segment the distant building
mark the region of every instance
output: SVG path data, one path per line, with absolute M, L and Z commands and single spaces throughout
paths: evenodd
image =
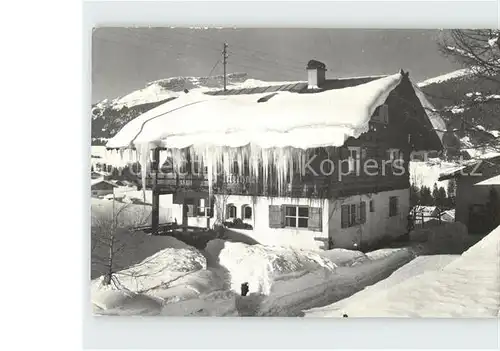
M 455 210 L 449 210 L 445 211 L 441 210 L 438 206 L 422 206 L 416 205 L 411 211 L 411 215 L 413 216 L 414 224 L 418 227 L 428 227 L 441 224 L 444 222 L 455 222 Z
M 118 186 L 111 182 L 103 179 L 97 179 L 91 183 L 91 194 L 93 197 L 97 197 L 104 196 L 109 194 L 113 194 L 114 189 Z
M 478 160 L 460 168 L 441 175 L 439 180 L 456 179 L 457 188 L 456 191 L 456 203 L 455 220 L 463 223 L 468 227 L 469 233 L 476 234 L 484 234 L 489 232 L 496 227 L 494 222 L 495 214 L 491 212 L 491 196 L 495 194 L 500 199 L 500 153 L 490 157 Z M 500 217 L 500 213 L 496 213 L 496 218 Z M 500 212 L 500 209 L 495 210 Z

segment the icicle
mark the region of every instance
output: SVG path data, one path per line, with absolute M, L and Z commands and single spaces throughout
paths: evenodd
M 138 149 L 139 162 L 141 166 L 141 179 L 142 183 L 143 199 L 145 203 L 146 201 L 146 182 L 147 170 L 148 162 L 150 158 L 150 151 L 151 149 L 149 143 L 146 143 L 142 144 L 136 145 L 137 151 Z
M 162 167 L 167 160 L 169 155 L 169 151 L 167 150 L 160 150 L 159 155 L 159 161 L 158 170 L 161 171 Z

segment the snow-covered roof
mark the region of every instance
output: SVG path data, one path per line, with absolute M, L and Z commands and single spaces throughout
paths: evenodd
M 446 130 L 446 124 L 439 113 L 433 105 L 432 105 L 423 92 L 416 84 L 413 84 L 414 92 L 415 90 L 416 95 L 425 111 L 431 123 L 433 128 L 437 134 L 441 142 L 442 142 L 444 134 Z
M 310 94 L 298 94 L 287 92 L 278 92 L 265 103 L 257 103 L 258 99 L 270 94 L 260 94 L 225 96 L 210 96 L 200 93 L 189 93 L 149 111 L 128 123 L 105 145 L 110 148 L 124 148 L 148 144 L 172 148 L 184 148 L 190 146 L 222 146 L 237 147 L 250 144 L 265 148 L 290 146 L 303 149 L 324 146 L 341 146 L 349 136 L 357 137 L 368 130 L 368 123 L 375 109 L 385 101 L 390 93 L 401 81 L 403 75 L 399 73 L 356 86 Z M 425 98 L 418 97 L 425 102 Z
M 482 181 L 475 184 L 475 186 L 482 185 L 500 185 L 500 174 L 498 175 L 497 175 Z
M 95 179 L 91 180 L 91 187 L 92 187 L 98 184 L 103 183 L 110 185 L 114 187 L 117 187 L 117 185 L 110 181 L 106 180 L 105 180 L 102 178 L 97 178 L 99 179 Z
M 474 167 L 479 163 L 480 163 L 484 160 L 495 160 L 500 157 L 500 153 L 494 151 L 492 152 L 488 152 L 484 154 L 476 156 L 476 159 L 465 162 L 462 165 L 448 169 L 440 174 L 438 180 L 442 180 L 454 178 L 455 176 L 462 175 L 466 175 L 470 172 L 474 171 Z

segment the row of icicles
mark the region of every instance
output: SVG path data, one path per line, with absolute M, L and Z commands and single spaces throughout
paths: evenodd
M 214 181 L 225 175 L 233 175 L 250 178 L 250 182 L 262 182 L 265 188 L 268 184 L 277 190 L 278 195 L 282 195 L 288 184 L 292 182 L 294 176 L 306 174 L 305 168 L 310 157 L 317 152 L 313 149 L 301 149 L 289 147 L 281 148 L 265 149 L 250 145 L 236 148 L 226 147 L 190 147 L 182 149 L 162 149 L 159 154 L 159 168 L 167 166 L 174 173 L 183 175 L 189 162 L 191 170 L 201 171 L 208 181 L 210 195 Z M 149 167 L 152 160 L 152 153 L 149 145 L 139 145 L 135 150 L 131 149 L 119 150 L 106 150 L 106 161 L 116 167 L 123 167 L 138 162 L 141 166 L 141 180 L 144 185 Z M 334 147 L 324 148 L 327 157 L 335 151 Z

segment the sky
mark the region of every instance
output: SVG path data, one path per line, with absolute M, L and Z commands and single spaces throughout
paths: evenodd
M 417 82 L 458 69 L 458 65 L 440 54 L 438 43 L 442 32 L 435 30 L 304 29 L 232 29 L 146 28 L 107 28 L 94 29 L 92 41 L 92 103 L 105 99 L 112 99 L 142 88 L 149 82 L 165 78 L 180 76 L 205 76 L 222 74 L 223 70 L 221 62 L 223 43 L 228 42 L 227 72 L 246 72 L 251 78 L 273 81 L 294 81 L 307 79 L 305 67 L 310 58 L 326 63 L 328 79 L 368 75 L 393 74 L 402 69 L 410 72 L 410 77 Z

